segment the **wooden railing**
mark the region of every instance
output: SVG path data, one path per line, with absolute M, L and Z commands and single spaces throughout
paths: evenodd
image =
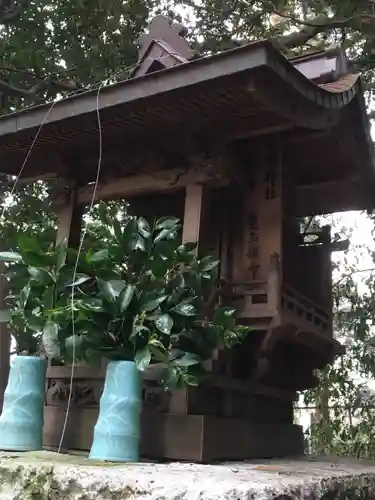
M 331 312 L 326 310 L 296 290 L 286 285 L 281 286 L 277 280 L 263 281 L 258 280 L 231 284 L 233 304 L 238 310 L 239 317 L 251 319 L 258 318 L 271 318 L 278 314 L 287 313 L 290 320 L 293 316 L 294 321 L 302 327 L 308 327 L 308 325 L 325 332 L 330 332 L 332 319 Z
M 316 304 L 311 300 L 289 286 L 284 285 L 281 290 L 281 309 L 290 313 L 297 318 L 304 322 L 308 323 L 315 327 L 327 332 L 331 330 L 331 313 L 325 310 L 320 306 Z

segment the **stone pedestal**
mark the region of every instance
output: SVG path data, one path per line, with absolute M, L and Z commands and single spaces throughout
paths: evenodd
M 242 500 L 306 499 L 310 500 L 351 498 L 351 500 L 373 498 L 375 493 L 375 461 L 348 461 L 314 459 L 250 462 L 231 462 L 213 465 L 204 465 L 188 463 L 178 463 L 160 464 L 156 463 L 122 464 L 106 464 L 90 461 L 82 456 L 60 455 L 49 452 L 32 452 L 20 455 L 0 454 L 0 498 L 6 500 L 27 499 L 81 500 L 130 499 L 134 500 L 148 498 L 156 500 L 174 500 L 180 498 L 187 500 L 224 500 L 230 498 Z

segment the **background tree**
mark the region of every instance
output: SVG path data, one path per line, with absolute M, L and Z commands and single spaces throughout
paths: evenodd
M 341 46 L 349 55 L 351 70 L 362 71 L 371 91 L 374 75 L 375 53 L 375 0 L 249 0 L 208 0 L 203 2 L 196 0 L 165 0 L 161 3 L 154 0 L 114 0 L 110 2 L 103 0 L 0 0 L 0 23 L 2 27 L 0 39 L 0 89 L 5 96 L 12 96 L 13 105 L 18 106 L 42 100 L 58 93 L 75 90 L 97 82 L 120 71 L 119 78 L 126 76 L 126 67 L 136 62 L 136 40 L 143 31 L 150 16 L 162 12 L 185 20 L 190 27 L 192 40 L 204 53 L 218 51 L 261 38 L 271 39 L 287 56 L 308 50 L 324 49 L 333 44 Z
M 123 68 L 126 77 L 126 67 L 136 62 L 136 40 L 143 31 L 153 5 L 153 0 L 144 0 L 130 1 L 114 0 L 110 2 L 103 0 L 0 0 L 0 25 L 2 25 L 0 40 L 0 70 L 1 74 L 0 89 L 3 93 L 3 107 L 6 112 L 10 108 L 39 102 L 54 96 L 60 92 L 70 92 L 95 83 L 104 79 Z
M 303 407 L 314 408 L 317 402 L 323 402 L 324 407 L 318 407 L 313 413 L 313 422 L 308 434 L 308 442 L 310 450 L 315 452 L 369 458 L 375 458 L 375 436 L 373 431 L 375 423 L 375 349 L 374 327 L 375 289 L 375 259 L 373 235 L 369 230 L 368 241 L 363 245 L 352 245 L 344 257 L 336 265 L 335 273 L 337 277 L 334 283 L 334 323 L 335 335 L 346 347 L 346 353 L 323 371 L 319 373 L 320 383 L 318 389 L 305 393 Z M 363 214 L 361 219 L 369 228 L 374 227 L 374 217 Z

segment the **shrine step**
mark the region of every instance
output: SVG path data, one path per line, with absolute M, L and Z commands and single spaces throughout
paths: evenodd
M 142 456 L 152 459 L 177 460 L 185 460 L 197 462 L 207 462 L 219 460 L 227 460 L 277 457 L 303 455 L 304 449 L 302 427 L 291 424 L 255 424 L 242 419 L 195 415 L 182 415 L 167 413 L 144 412 L 142 419 L 142 433 L 141 452 Z M 68 423 L 63 443 L 63 449 L 70 450 L 89 450 L 92 440 L 93 428 L 97 418 L 98 409 L 86 409 L 72 408 L 69 413 Z M 54 449 L 59 446 L 65 413 L 60 407 L 45 407 L 45 422 L 44 445 L 50 449 Z

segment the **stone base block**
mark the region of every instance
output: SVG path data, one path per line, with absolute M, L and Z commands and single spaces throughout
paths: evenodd
M 145 412 L 142 417 L 142 429 L 141 456 L 153 459 L 176 460 L 185 460 L 197 462 L 208 462 L 220 460 L 230 460 L 256 458 L 265 458 L 303 455 L 303 434 L 300 426 L 289 424 L 254 424 L 244 420 L 211 416 L 167 414 Z M 69 419 L 62 447 L 66 450 L 88 451 L 91 445 L 93 429 L 98 414 L 96 409 L 83 409 L 71 408 L 69 415 Z M 45 407 L 44 445 L 50 449 L 56 449 L 59 444 L 65 416 L 65 412 L 57 407 Z
M 44 452 L 33 452 L 23 454 L 0 454 L 0 498 L 6 500 L 32 499 L 43 500 L 93 500 L 122 499 L 143 500 L 147 498 L 157 500 L 174 500 L 182 498 L 186 500 L 225 500 L 229 498 L 240 500 L 265 500 L 286 499 L 315 500 L 370 499 L 375 497 L 375 463 L 370 461 L 363 462 L 313 459 L 260 461 L 247 463 L 235 462 L 212 465 L 206 465 L 187 463 L 163 463 L 115 464 L 94 462 L 81 457 Z

